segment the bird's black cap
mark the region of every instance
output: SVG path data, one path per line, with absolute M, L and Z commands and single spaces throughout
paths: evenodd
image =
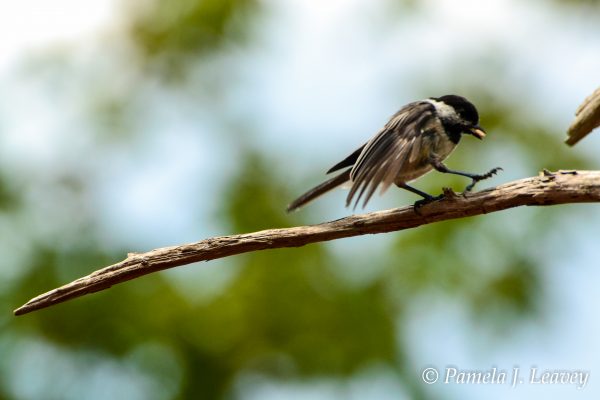
M 477 110 L 473 104 L 465 98 L 461 96 L 455 95 L 446 95 L 438 98 L 434 98 L 434 100 L 442 102 L 454 108 L 459 116 L 465 120 L 471 122 L 473 125 L 477 125 L 479 121 L 479 115 Z

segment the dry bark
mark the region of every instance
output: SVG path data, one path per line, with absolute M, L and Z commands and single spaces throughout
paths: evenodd
M 597 88 L 591 95 L 587 97 L 577 110 L 575 118 L 568 130 L 568 137 L 565 142 L 571 147 L 597 127 L 600 126 L 600 88 Z

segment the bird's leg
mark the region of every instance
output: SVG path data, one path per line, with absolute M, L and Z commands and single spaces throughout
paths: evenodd
M 414 205 L 415 210 L 426 204 L 440 199 L 444 197 L 444 194 L 439 195 L 437 196 L 433 196 L 425 192 L 408 185 L 405 183 L 395 183 L 398 187 L 409 191 L 418 195 L 422 196 L 424 198 L 415 202 Z
M 437 159 L 433 159 L 431 162 L 432 166 L 439 172 L 453 174 L 462 176 L 470 178 L 473 181 L 468 185 L 466 186 L 465 191 L 468 192 L 472 190 L 476 183 L 482 180 L 488 179 L 494 175 L 499 171 L 503 170 L 500 166 L 492 169 L 484 174 L 475 174 L 461 171 L 451 170 L 447 166 Z
M 475 175 L 471 177 L 472 181 L 465 189 L 466 193 L 472 190 L 475 185 L 478 181 L 488 179 L 490 178 L 498 172 L 504 170 L 500 167 L 495 167 L 490 170 L 484 174 L 481 174 Z

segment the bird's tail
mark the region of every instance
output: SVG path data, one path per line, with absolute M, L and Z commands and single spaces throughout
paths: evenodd
M 350 173 L 351 169 L 350 168 L 338 175 L 326 181 L 311 189 L 289 204 L 286 210 L 290 212 L 294 211 L 332 189 L 341 185 L 350 179 Z

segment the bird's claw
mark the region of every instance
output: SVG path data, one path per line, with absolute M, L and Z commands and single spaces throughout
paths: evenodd
M 430 203 L 440 200 L 446 196 L 443 194 L 439 194 L 441 195 L 435 196 L 425 197 L 421 199 L 416 201 L 413 205 L 415 212 L 419 213 L 418 212 L 418 210 L 423 206 Z
M 484 174 L 476 175 L 472 176 L 472 182 L 468 185 L 466 186 L 465 191 L 466 192 L 470 192 L 474 187 L 476 183 L 482 180 L 488 179 L 492 177 L 494 175 L 503 170 L 504 169 L 500 167 L 496 167 Z

